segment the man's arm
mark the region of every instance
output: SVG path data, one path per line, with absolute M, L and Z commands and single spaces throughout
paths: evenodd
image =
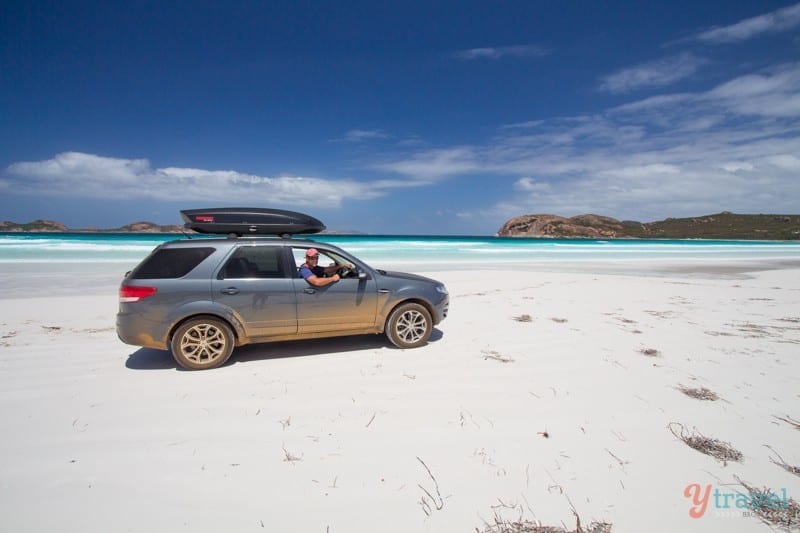
M 337 274 L 335 274 L 331 277 L 319 277 L 313 274 L 306 278 L 305 278 L 307 282 L 313 286 L 318 287 L 322 287 L 336 282 L 340 280 L 340 276 Z
M 322 287 L 340 280 L 338 273 L 331 277 L 324 277 L 316 275 L 312 270 L 305 266 L 300 268 L 300 275 L 311 285 L 315 287 Z M 325 270 L 320 268 L 318 272 L 322 273 Z
M 324 267 L 324 270 L 325 274 L 338 273 L 339 270 L 346 268 L 350 268 L 350 269 L 354 268 L 352 264 L 348 263 L 342 263 L 344 264 L 333 265 L 326 267 Z

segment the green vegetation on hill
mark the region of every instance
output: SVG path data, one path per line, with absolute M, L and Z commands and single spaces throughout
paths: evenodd
M 719 214 L 688 218 L 669 218 L 665 220 L 640 225 L 624 223 L 625 228 L 629 230 L 629 235 L 633 237 L 654 238 L 683 238 L 791 240 L 800 239 L 800 215 L 773 215 L 765 214 L 747 215 L 724 212 Z
M 800 240 L 800 215 L 784 215 L 762 214 L 753 215 L 724 212 L 718 214 L 687 218 L 669 218 L 665 220 L 645 223 L 634 221 L 619 221 L 613 218 L 594 215 L 584 215 L 568 218 L 552 215 L 525 215 L 514 218 L 505 223 L 498 233 L 499 236 L 566 238 L 634 238 L 657 239 L 729 239 L 752 240 Z

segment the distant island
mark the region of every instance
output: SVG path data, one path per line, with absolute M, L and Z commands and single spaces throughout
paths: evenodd
M 91 227 L 80 229 L 70 228 L 60 222 L 39 219 L 28 223 L 17 223 L 8 221 L 0 222 L 0 232 L 17 233 L 133 233 L 154 234 L 158 233 L 177 234 L 198 234 L 194 231 L 186 228 L 181 225 L 160 225 L 145 221 L 135 222 L 118 228 L 102 229 Z M 325 230 L 321 234 L 341 234 L 346 232 Z M 360 234 L 354 231 L 346 234 Z
M 800 215 L 744 214 L 735 214 L 728 211 L 717 214 L 686 218 L 670 218 L 654 222 L 620 221 L 614 218 L 590 214 L 568 218 L 547 214 L 535 214 L 519 216 L 508 220 L 500 229 L 496 235 L 505 237 L 616 239 L 729 239 L 752 240 L 800 240 Z
M 47 220 L 37 220 L 23 224 L 6 221 L 0 223 L 0 232 L 63 233 L 175 233 L 195 233 L 194 231 L 186 229 L 179 225 L 160 225 L 150 222 L 135 222 L 118 228 L 108 229 L 100 229 L 92 227 L 81 229 L 72 229 L 59 222 Z

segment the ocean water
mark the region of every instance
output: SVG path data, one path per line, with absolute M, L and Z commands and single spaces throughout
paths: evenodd
M 495 267 L 531 264 L 554 264 L 565 265 L 587 263 L 597 264 L 623 262 L 719 263 L 749 261 L 789 262 L 800 261 L 800 241 L 654 240 L 594 240 L 499 238 L 495 237 L 425 236 L 314 235 L 311 240 L 330 243 L 341 247 L 373 266 L 379 268 L 406 265 L 414 265 L 425 269 Z M 173 234 L 36 234 L 0 233 L 0 265 L 71 264 L 94 264 L 113 263 L 133 267 L 161 242 L 186 238 Z
M 552 272 L 583 272 L 656 276 L 747 277 L 750 271 L 774 268 L 800 268 L 800 242 L 710 241 L 684 240 L 661 241 L 617 240 L 512 239 L 491 237 L 316 235 L 313 240 L 338 245 L 375 268 L 430 274 L 447 283 L 448 272 L 456 270 L 526 270 Z M 186 238 L 173 234 L 36 234 L 0 233 L 0 299 L 84 295 L 109 295 L 111 304 L 116 302 L 113 297 L 126 272 L 132 269 L 161 242 Z

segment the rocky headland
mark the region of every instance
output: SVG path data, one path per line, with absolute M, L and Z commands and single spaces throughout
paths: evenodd
M 670 218 L 654 222 L 622 221 L 609 217 L 591 214 L 581 215 L 569 218 L 548 214 L 533 214 L 520 216 L 510 219 L 500 229 L 496 235 L 503 237 L 568 238 L 605 239 L 646 238 L 667 239 L 731 239 L 796 240 L 800 239 L 800 215 L 736 214 L 729 212 L 723 212 L 718 214 L 687 218 Z

